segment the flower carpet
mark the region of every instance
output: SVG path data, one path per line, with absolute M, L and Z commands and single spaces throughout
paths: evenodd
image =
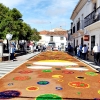
M 100 74 L 94 69 L 88 65 L 82 62 L 66 53 L 59 51 L 46 51 L 48 52 L 43 52 L 36 56 L 32 58 L 26 62 L 19 66 L 14 70 L 0 79 L 0 100 L 100 100 Z

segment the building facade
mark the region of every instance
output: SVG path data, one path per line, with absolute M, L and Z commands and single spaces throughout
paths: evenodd
M 92 61 L 93 59 L 93 57 L 91 55 L 92 50 L 94 45 L 98 43 L 99 47 L 100 45 L 100 0 L 79 0 L 79 1 L 74 10 L 73 11 L 72 15 L 71 16 L 72 23 L 71 24 L 71 36 L 70 40 L 73 42 L 71 42 L 73 47 L 75 47 L 77 45 L 82 44 L 86 44 L 88 46 L 89 50 L 89 57 Z
M 62 50 L 66 49 L 65 48 L 65 45 L 67 45 L 67 36 L 68 38 L 67 34 L 67 30 L 63 30 L 62 28 L 55 28 L 57 29 L 53 29 L 49 31 L 40 31 L 41 41 L 40 39 L 38 43 L 45 44 L 46 46 L 53 45 L 55 47 L 61 46 Z

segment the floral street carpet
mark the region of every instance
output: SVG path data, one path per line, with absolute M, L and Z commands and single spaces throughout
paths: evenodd
M 58 51 L 46 51 L 48 52 L 43 52 L 36 56 L 32 58 L 28 61 L 24 63 L 11 72 L 0 79 L 0 100 L 100 100 L 100 75 L 96 70 L 75 58 L 66 53 Z

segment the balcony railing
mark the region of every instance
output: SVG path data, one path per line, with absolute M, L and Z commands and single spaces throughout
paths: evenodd
M 75 25 L 73 28 L 73 33 L 75 33 Z
M 77 24 L 77 32 L 80 28 L 80 20 Z
M 80 29 L 78 30 L 83 29 L 84 29 L 84 20 L 81 20 L 80 23 Z
M 100 20 L 100 7 L 99 7 L 95 10 L 97 11 L 94 11 L 84 18 L 84 27 L 88 26 Z

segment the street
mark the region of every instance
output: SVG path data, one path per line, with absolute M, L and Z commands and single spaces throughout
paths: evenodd
M 45 52 L 39 53 L 39 54 L 33 57 L 28 60 L 18 61 L 12 65 L 13 62 L 12 62 L 8 65 L 9 64 L 5 63 L 7 66 L 6 68 L 2 69 L 0 71 L 2 74 L 2 70 L 5 72 L 10 71 L 10 69 L 12 69 L 14 70 L 4 76 L 0 79 L 0 100 L 6 99 L 13 100 L 80 100 L 78 99 L 85 100 L 89 100 L 100 99 L 100 74 L 94 69 L 90 66 L 86 64 L 64 52 L 60 51 L 47 51 Z M 3 68 L 3 62 L 1 68 Z

